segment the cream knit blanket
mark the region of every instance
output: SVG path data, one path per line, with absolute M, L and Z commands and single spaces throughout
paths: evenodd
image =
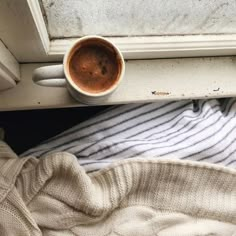
M 198 163 L 189 161 L 147 160 L 132 159 L 119 162 L 98 172 L 87 174 L 73 155 L 66 153 L 52 154 L 40 159 L 32 157 L 18 158 L 5 143 L 0 142 L 0 236 L 36 236 L 40 235 L 53 236 L 106 236 L 110 235 L 123 236 L 211 236 L 215 235 L 236 236 L 236 170 L 211 164 Z

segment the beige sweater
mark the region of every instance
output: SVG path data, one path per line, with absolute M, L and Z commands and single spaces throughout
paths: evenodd
M 132 160 L 119 162 L 101 171 L 88 175 L 79 165 L 75 157 L 67 153 L 60 153 L 37 159 L 32 157 L 18 158 L 5 143 L 0 142 L 0 236 L 35 236 L 41 235 L 52 236 L 106 236 L 110 235 L 123 236 L 208 236 L 212 235 L 236 236 L 236 174 L 235 170 L 202 163 L 164 160 L 160 161 L 152 160 Z

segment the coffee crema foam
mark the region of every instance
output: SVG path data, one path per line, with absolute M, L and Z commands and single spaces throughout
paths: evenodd
M 74 82 L 80 89 L 89 93 L 99 93 L 104 92 L 109 89 L 117 82 L 120 72 L 120 65 L 118 61 L 116 53 L 113 49 L 109 49 L 104 46 L 99 44 L 95 45 L 91 44 L 92 45 L 83 45 L 75 51 L 71 56 L 69 64 L 69 72 L 71 77 Z

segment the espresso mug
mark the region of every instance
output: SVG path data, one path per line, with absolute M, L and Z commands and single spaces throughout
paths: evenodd
M 57 87 L 66 87 L 72 96 L 78 101 L 87 104 L 99 104 L 106 100 L 109 95 L 118 87 L 124 77 L 125 65 L 124 59 L 119 49 L 110 41 L 100 36 L 85 36 L 76 41 L 68 50 L 64 56 L 63 65 L 56 65 L 41 67 L 36 69 L 33 74 L 33 81 L 37 84 L 42 86 Z

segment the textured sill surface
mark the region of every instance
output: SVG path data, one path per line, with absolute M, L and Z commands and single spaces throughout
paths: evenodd
M 236 96 L 236 57 L 208 57 L 204 58 L 163 59 L 149 60 L 130 60 L 126 62 L 126 71 L 124 80 L 120 86 L 107 100 L 103 105 L 149 102 L 154 102 L 160 100 L 176 100 L 185 99 L 229 97 Z M 16 110 L 31 109 L 54 108 L 64 107 L 83 106 L 83 105 L 75 101 L 69 94 L 65 88 L 49 88 L 36 85 L 32 82 L 32 74 L 34 69 L 49 64 L 21 64 L 21 80 L 14 88 L 0 93 L 0 110 Z

